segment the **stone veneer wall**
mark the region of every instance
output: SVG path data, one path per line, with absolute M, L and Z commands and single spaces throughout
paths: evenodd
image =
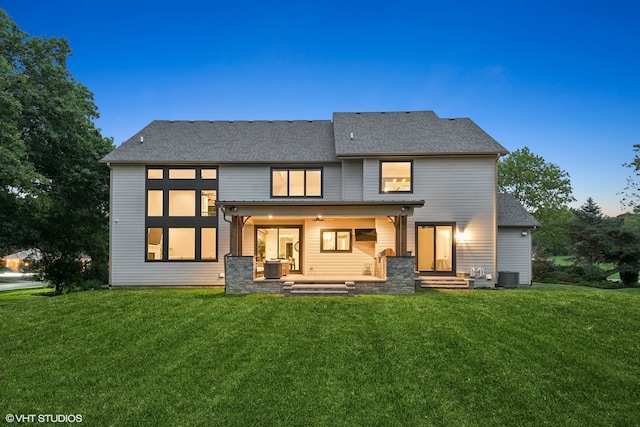
M 411 256 L 387 257 L 382 261 L 386 263 L 387 280 L 357 281 L 355 290 L 356 294 L 410 294 L 415 293 L 415 257 Z M 225 261 L 225 290 L 226 294 L 283 293 L 281 281 L 260 280 L 256 281 L 253 276 L 254 266 L 253 256 L 226 256 Z
M 232 294 L 272 293 L 282 293 L 282 283 L 278 282 L 263 281 L 254 281 L 253 273 L 254 269 L 254 261 L 253 256 L 225 256 L 225 294 Z
M 411 294 L 415 293 L 415 257 L 411 256 L 398 256 L 394 257 L 386 257 L 381 261 L 386 262 L 386 281 L 356 282 L 355 294 Z

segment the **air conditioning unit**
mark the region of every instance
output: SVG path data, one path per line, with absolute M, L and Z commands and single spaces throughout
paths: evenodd
M 514 288 L 519 285 L 519 272 L 510 272 L 502 271 L 498 273 L 498 280 L 497 287 L 505 287 Z

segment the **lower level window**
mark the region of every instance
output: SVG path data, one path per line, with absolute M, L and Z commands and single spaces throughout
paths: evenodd
M 148 228 L 147 233 L 147 260 L 163 260 L 163 228 Z
M 206 260 L 216 260 L 216 228 L 201 228 L 201 259 Z
M 168 228 L 169 260 L 195 260 L 195 228 Z
M 351 252 L 351 230 L 347 229 L 342 230 L 321 230 L 321 252 Z
M 213 261 L 217 260 L 217 229 L 214 227 L 149 227 L 147 230 L 147 261 L 196 261 L 200 260 Z

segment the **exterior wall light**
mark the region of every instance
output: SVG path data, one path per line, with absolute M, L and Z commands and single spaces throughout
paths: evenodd
M 468 236 L 466 232 L 458 230 L 456 233 L 456 237 L 457 243 L 464 243 L 468 240 Z

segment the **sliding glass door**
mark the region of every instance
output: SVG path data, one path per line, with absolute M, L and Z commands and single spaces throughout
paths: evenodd
M 416 223 L 417 245 L 417 269 L 422 272 L 428 272 L 444 274 L 453 274 L 455 271 L 455 249 L 454 236 L 455 224 L 432 224 Z
M 290 265 L 290 271 L 298 273 L 301 271 L 300 261 L 301 259 L 301 245 L 300 241 L 301 231 L 301 226 L 256 226 L 256 246 L 255 253 L 258 261 L 278 259 L 288 260 Z

